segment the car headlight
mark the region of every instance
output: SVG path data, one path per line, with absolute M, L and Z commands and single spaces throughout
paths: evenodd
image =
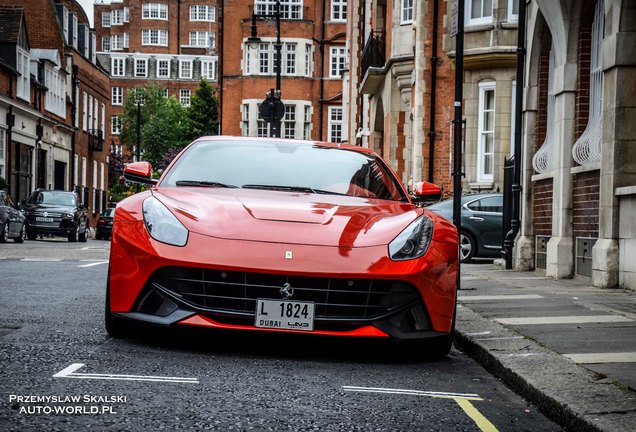
M 430 244 L 433 232 L 433 220 L 426 215 L 422 215 L 401 232 L 389 245 L 389 254 L 391 259 L 397 261 L 415 259 L 424 255 Z
M 187 243 L 188 235 L 188 231 L 176 217 L 169 211 L 167 207 L 154 197 L 152 196 L 143 201 L 143 216 L 145 225 L 152 238 L 161 242 L 177 246 L 183 246 Z
M 72 213 L 67 213 L 63 216 L 66 218 L 73 218 L 74 216 L 74 214 Z

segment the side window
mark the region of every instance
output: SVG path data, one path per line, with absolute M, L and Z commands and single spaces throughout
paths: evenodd
M 471 203 L 467 206 L 470 210 L 482 212 L 503 213 L 503 196 L 493 196 L 491 197 L 486 197 L 475 201 Z

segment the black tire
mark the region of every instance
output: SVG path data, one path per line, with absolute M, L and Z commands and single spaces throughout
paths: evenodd
M 9 223 L 7 220 L 2 228 L 2 230 L 0 233 L 0 243 L 5 243 L 8 241 Z
M 462 231 L 460 235 L 460 248 L 459 252 L 460 256 L 460 261 L 463 263 L 467 263 L 471 261 L 475 254 L 477 247 L 477 243 L 472 235 L 464 231 Z
M 98 232 L 96 232 L 95 237 L 96 240 L 102 240 L 102 235 Z
M 68 234 L 68 241 L 71 242 L 76 242 L 78 241 L 79 227 L 79 223 L 75 230 L 71 233 Z
M 127 326 L 126 321 L 122 319 L 117 317 L 112 314 L 110 304 L 110 294 L 109 279 L 108 280 L 106 289 L 105 304 L 105 313 L 104 317 L 105 321 L 105 327 L 107 332 L 111 337 L 120 338 L 127 336 Z M 108 278 L 110 277 L 108 271 Z
M 14 238 L 14 242 L 17 243 L 24 243 L 24 241 L 26 237 L 26 228 L 25 224 L 23 224 L 20 232 L 18 237 Z
M 78 241 L 81 242 L 87 242 L 87 229 L 82 233 L 78 233 Z
M 28 230 L 27 231 L 27 236 L 28 240 L 32 240 L 32 241 L 37 239 L 37 234 Z

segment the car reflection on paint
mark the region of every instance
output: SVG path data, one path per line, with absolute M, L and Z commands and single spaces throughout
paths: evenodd
M 463 195 L 461 199 L 460 257 L 462 262 L 469 262 L 474 258 L 496 258 L 501 256 L 502 236 L 503 198 L 502 193 L 480 193 Z M 428 209 L 452 221 L 453 215 L 453 200 L 449 199 L 429 206 Z
M 400 341 L 421 356 L 446 356 L 452 343 L 457 288 L 458 246 L 456 227 L 438 215 L 414 205 L 392 170 L 372 150 L 341 144 L 260 138 L 202 137 L 181 152 L 158 181 L 151 178 L 152 168 L 147 162 L 132 163 L 125 168 L 125 179 L 151 185 L 151 189 L 126 198 L 118 204 L 114 219 L 106 297 L 105 324 L 110 336 L 127 336 L 131 324 L 141 322 L 169 327 L 218 329 L 380 339 Z

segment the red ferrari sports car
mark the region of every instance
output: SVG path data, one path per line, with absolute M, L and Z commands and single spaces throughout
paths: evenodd
M 458 236 L 455 227 L 444 218 L 414 205 L 393 171 L 371 150 L 349 145 L 277 139 L 216 136 L 200 138 L 183 150 L 158 180 L 151 179 L 152 167 L 144 161 L 127 165 L 124 176 L 130 181 L 152 184 L 150 189 L 121 201 L 115 211 L 106 297 L 105 324 L 110 336 L 126 336 L 129 324 L 139 322 L 168 326 L 188 326 L 269 332 L 287 332 L 346 337 L 363 337 L 413 341 L 423 355 L 446 355 L 450 349 L 454 326 L 458 265 Z

